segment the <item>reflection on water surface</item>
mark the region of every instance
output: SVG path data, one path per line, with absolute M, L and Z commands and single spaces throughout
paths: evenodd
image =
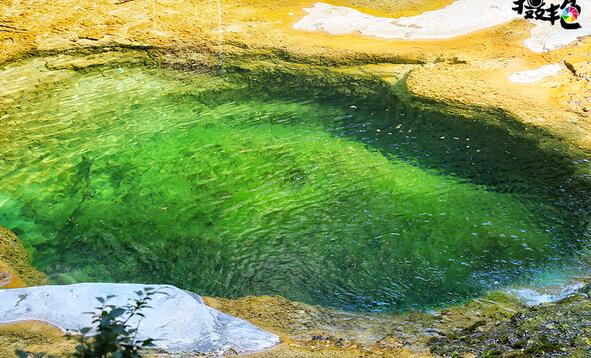
M 320 91 L 258 90 L 230 77 L 169 74 L 147 69 L 113 69 L 79 75 L 63 86 L 21 99 L 0 121 L 0 224 L 16 232 L 33 252 L 34 263 L 56 282 L 108 281 L 166 282 L 207 295 L 234 297 L 249 295 L 279 294 L 293 300 L 363 311 L 427 308 L 457 302 L 490 289 L 533 277 L 560 264 L 567 265 L 588 237 L 581 186 L 575 175 L 576 164 L 555 152 L 539 150 L 534 142 L 477 121 L 414 110 L 395 103 L 377 105 Z

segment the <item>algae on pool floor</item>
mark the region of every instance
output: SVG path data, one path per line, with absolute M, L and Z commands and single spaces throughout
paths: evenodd
M 490 150 L 490 144 L 457 137 L 456 127 L 442 125 L 436 133 L 422 132 L 444 142 L 424 148 L 411 132 L 425 123 L 402 112 L 356 108 L 345 101 L 289 95 L 289 88 L 279 95 L 253 92 L 246 84 L 228 78 L 204 75 L 194 80 L 142 68 L 95 71 L 71 79 L 61 87 L 20 100 L 0 124 L 0 168 L 4 174 L 0 187 L 0 222 L 18 234 L 33 253 L 33 262 L 56 282 L 125 281 L 168 283 L 203 294 L 230 297 L 249 295 L 278 294 L 294 300 L 356 310 L 385 310 L 432 307 L 459 301 L 525 277 L 576 249 L 577 226 L 568 221 L 568 214 L 509 173 L 489 173 L 506 179 L 503 189 L 482 185 L 495 154 L 481 152 L 478 146 Z M 474 178 L 443 174 L 457 172 L 450 155 L 461 138 L 463 147 L 471 148 Z M 533 153 L 504 167 L 526 174 L 522 166 L 549 166 Z M 511 142 L 508 138 L 498 137 L 490 142 Z

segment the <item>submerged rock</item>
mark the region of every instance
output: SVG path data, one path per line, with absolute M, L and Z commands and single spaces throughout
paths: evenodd
M 91 326 L 92 316 L 86 312 L 95 311 L 98 304 L 96 297 L 115 296 L 109 300 L 109 304 L 121 306 L 138 297 L 135 291 L 141 291 L 150 286 L 159 294 L 154 295 L 149 308 L 143 311 L 146 317 L 140 320 L 133 319 L 129 322 L 132 327 L 138 325 L 138 340 L 153 338 L 157 347 L 168 352 L 184 352 L 216 354 L 231 351 L 242 353 L 258 351 L 271 348 L 279 343 L 279 338 L 241 319 L 227 315 L 205 305 L 198 295 L 166 285 L 115 284 L 101 283 L 87 283 L 65 286 L 42 286 L 20 289 L 0 290 L 0 323 L 31 320 L 47 322 L 67 332 Z

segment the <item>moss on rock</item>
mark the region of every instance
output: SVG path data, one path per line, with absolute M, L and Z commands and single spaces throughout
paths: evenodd
M 432 352 L 438 355 L 448 356 L 472 354 L 480 357 L 497 356 L 554 357 L 558 356 L 579 357 L 589 357 L 591 353 L 591 288 L 589 284 L 575 295 L 555 303 L 544 304 L 518 311 L 509 317 L 496 323 L 495 320 L 482 320 L 462 330 L 455 332 L 446 332 L 443 336 L 429 341 Z

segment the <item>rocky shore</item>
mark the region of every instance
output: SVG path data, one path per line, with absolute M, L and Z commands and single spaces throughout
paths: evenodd
M 276 64 L 284 62 L 293 66 L 318 66 L 347 71 L 359 71 L 398 83 L 408 96 L 470 109 L 476 107 L 509 113 L 524 124 L 539 127 L 562 138 L 574 147 L 589 149 L 591 145 L 589 62 L 587 56 L 591 46 L 590 37 L 583 37 L 555 50 L 538 53 L 526 47 L 523 42 L 530 37 L 536 25 L 519 18 L 449 39 L 433 39 L 411 40 L 387 39 L 355 33 L 334 35 L 321 31 L 305 31 L 293 27 L 306 17 L 306 11 L 313 3 L 298 0 L 281 5 L 270 1 L 224 1 L 219 14 L 216 1 L 181 4 L 170 1 L 101 1 L 88 5 L 73 4 L 71 0 L 62 0 L 50 3 L 38 1 L 16 2 L 2 8 L 0 18 L 3 28 L 0 34 L 0 64 L 27 56 L 66 52 L 98 51 L 109 47 L 142 49 L 159 54 L 159 61 L 173 65 L 193 67 L 208 66 L 217 67 L 232 63 L 232 59 L 267 61 Z M 375 16 L 380 12 L 387 18 L 418 14 L 449 2 L 416 2 L 412 4 L 385 5 L 380 2 L 356 1 L 333 4 L 356 7 Z M 515 83 L 508 80 L 512 74 L 556 63 L 562 64 L 564 71 L 534 83 Z
M 514 19 L 459 36 L 445 39 L 388 39 L 364 35 L 356 30 L 335 35 L 322 31 L 304 31 L 293 25 L 305 18 L 315 3 L 301 0 L 287 2 L 244 0 L 224 1 L 219 15 L 217 1 L 181 2 L 159 0 L 103 1 L 82 4 L 71 0 L 14 2 L 0 7 L 0 109 L 9 106 L 25 92 L 48 88 L 78 71 L 98 66 L 132 66 L 140 64 L 194 71 L 225 69 L 263 79 L 287 79 L 320 85 L 357 84 L 346 90 L 371 98 L 377 90 L 417 106 L 460 112 L 470 118 L 469 113 L 478 113 L 492 124 L 523 135 L 539 138 L 538 146 L 566 153 L 575 160 L 588 157 L 591 145 L 591 38 L 584 37 L 550 51 L 535 52 L 524 45 L 535 25 L 522 19 Z M 584 285 L 566 297 L 530 307 L 514 295 L 501 292 L 438 312 L 363 316 L 292 302 L 280 297 L 247 297 L 236 300 L 204 297 L 205 303 L 220 311 L 243 319 L 280 337 L 282 343 L 274 350 L 253 354 L 258 357 L 437 356 L 556 356 L 583 357 L 591 354 L 590 286 Z M 58 354 L 71 350 L 72 343 L 64 339 L 61 330 L 39 322 L 20 322 L 0 326 L 0 356 L 10 356 L 16 348 Z M 26 252 L 14 234 L 0 230 L 0 288 L 15 288 L 47 284 L 45 276 L 30 266 Z M 358 0 L 333 2 L 375 17 L 392 18 L 416 15 L 448 5 L 449 1 L 413 1 L 409 3 Z M 581 165 L 580 176 L 591 175 L 591 166 Z
M 547 296 L 540 295 L 533 302 L 508 292 L 497 292 L 461 305 L 435 312 L 413 312 L 402 314 L 356 314 L 289 301 L 281 297 L 246 297 L 236 300 L 205 297 L 203 309 L 188 302 L 182 304 L 174 296 L 184 292 L 173 288 L 171 302 L 156 303 L 157 309 L 145 325 L 146 334 L 164 334 L 160 328 L 150 333 L 160 322 L 158 317 L 186 317 L 186 319 L 175 319 L 175 327 L 163 342 L 193 342 L 189 335 L 199 329 L 219 329 L 219 324 L 206 328 L 206 321 L 196 313 L 186 316 L 187 311 L 202 310 L 214 312 L 221 311 L 232 316 L 241 318 L 280 337 L 282 343 L 274 349 L 249 355 L 255 357 L 360 357 L 495 356 L 554 356 L 584 357 L 591 352 L 591 295 L 589 285 L 584 283 L 563 295 Z M 0 317 L 8 321 L 19 319 L 15 323 L 0 324 L 0 355 L 8 357 L 17 349 L 61 355 L 73 350 L 73 341 L 66 339 L 60 329 L 45 322 L 72 329 L 84 323 L 85 318 L 70 310 L 60 313 L 59 309 L 48 311 L 41 308 L 51 304 L 50 292 L 39 286 L 37 290 L 47 296 L 49 301 L 35 302 L 35 293 L 23 291 L 20 307 L 21 312 L 2 306 Z M 235 333 L 221 332 L 223 339 L 213 341 L 216 346 L 210 352 L 242 352 L 259 349 L 265 344 L 274 345 L 273 336 L 246 324 L 227 324 Z M 64 300 L 79 300 L 88 296 L 78 311 L 83 312 L 94 304 L 92 296 L 109 293 L 117 294 L 120 300 L 126 298 L 124 290 L 133 290 L 132 285 L 111 285 L 90 284 L 70 286 L 54 286 L 53 291 L 72 290 L 79 293 L 63 296 Z M 27 265 L 20 265 L 17 272 L 33 272 L 34 283 L 44 283 L 43 276 Z M 243 329 L 261 337 L 261 346 L 254 348 L 255 339 L 233 341 L 225 341 L 244 337 Z M 20 290 L 0 291 L 4 303 L 11 300 L 6 294 L 19 294 Z M 3 231 L 3 243 L 14 238 L 9 232 Z M 22 250 L 14 259 L 28 260 Z M 55 307 L 69 307 L 63 302 Z M 158 356 L 169 356 L 164 353 L 154 353 Z M 201 327 L 188 329 L 192 324 Z M 2 269 L 5 274 L 14 271 Z M 179 330 L 179 324 L 188 326 Z M 166 345 L 165 350 L 175 352 Z M 5 314 L 14 315 L 12 319 Z M 2 288 L 12 287 L 5 284 Z

